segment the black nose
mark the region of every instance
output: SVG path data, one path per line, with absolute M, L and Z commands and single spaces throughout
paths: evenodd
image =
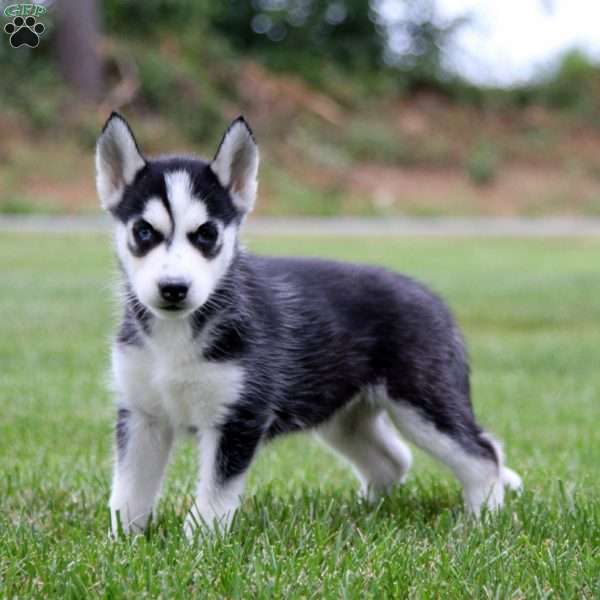
M 159 290 L 162 298 L 168 302 L 175 303 L 183 301 L 186 297 L 190 286 L 184 282 L 178 281 L 167 281 L 159 284 Z

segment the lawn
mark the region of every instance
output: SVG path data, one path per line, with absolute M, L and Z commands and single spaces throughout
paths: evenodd
M 442 469 L 418 452 L 408 483 L 374 507 L 359 501 L 351 472 L 308 437 L 286 438 L 265 449 L 253 467 L 245 501 L 229 535 L 187 544 L 180 531 L 194 484 L 194 455 L 191 443 L 182 443 L 174 460 L 155 522 L 147 536 L 116 541 L 109 539 L 107 503 L 110 477 L 113 407 L 107 387 L 108 346 L 117 313 L 111 282 L 115 276 L 109 241 L 103 236 L 14 235 L 0 238 L 0 597 L 299 598 L 598 598 L 600 594 L 600 257 L 600 240 L 471 240 L 264 238 L 249 240 L 249 247 L 260 252 L 319 255 L 388 265 L 421 278 L 448 299 L 465 331 L 472 357 L 474 400 L 479 419 L 504 440 L 509 464 L 523 475 L 526 491 L 496 516 L 477 526 L 463 516 L 458 484 Z

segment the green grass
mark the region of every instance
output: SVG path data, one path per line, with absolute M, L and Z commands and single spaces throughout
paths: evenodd
M 109 338 L 116 312 L 109 284 L 115 273 L 107 238 L 4 235 L 0 240 L 0 323 L 0 597 L 296 598 L 597 598 L 600 594 L 600 427 L 600 326 L 600 242 L 584 240 L 516 240 L 256 239 L 249 246 L 263 252 L 311 254 L 386 264 L 419 277 L 448 298 L 467 334 L 473 361 L 474 401 L 479 418 L 505 441 L 509 464 L 523 475 L 526 493 L 509 501 L 505 511 L 477 526 L 463 517 L 458 483 L 419 452 L 408 483 L 374 508 L 363 504 L 355 495 L 356 485 L 349 471 L 308 439 L 287 438 L 265 449 L 252 469 L 246 498 L 229 535 L 186 544 L 180 530 L 194 484 L 194 457 L 191 445 L 184 442 L 174 461 L 155 523 L 146 537 L 113 541 L 108 536 L 107 500 L 109 491 L 112 433 L 112 400 L 106 388 Z

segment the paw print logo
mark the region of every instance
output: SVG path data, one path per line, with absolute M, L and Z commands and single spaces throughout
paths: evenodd
M 10 43 L 13 48 L 17 48 L 24 45 L 33 48 L 38 46 L 40 36 L 45 32 L 45 27 L 41 22 L 37 22 L 33 16 L 29 16 L 25 19 L 20 16 L 16 16 L 13 21 L 6 24 L 4 28 L 4 32 L 10 35 Z

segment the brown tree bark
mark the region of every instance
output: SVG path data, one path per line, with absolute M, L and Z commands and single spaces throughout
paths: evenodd
M 99 44 L 98 10 L 96 0 L 58 0 L 56 5 L 57 19 L 57 29 L 56 34 L 57 52 L 60 70 L 63 76 L 81 99 L 89 101 L 97 101 L 102 91 L 102 66 L 98 50 Z

